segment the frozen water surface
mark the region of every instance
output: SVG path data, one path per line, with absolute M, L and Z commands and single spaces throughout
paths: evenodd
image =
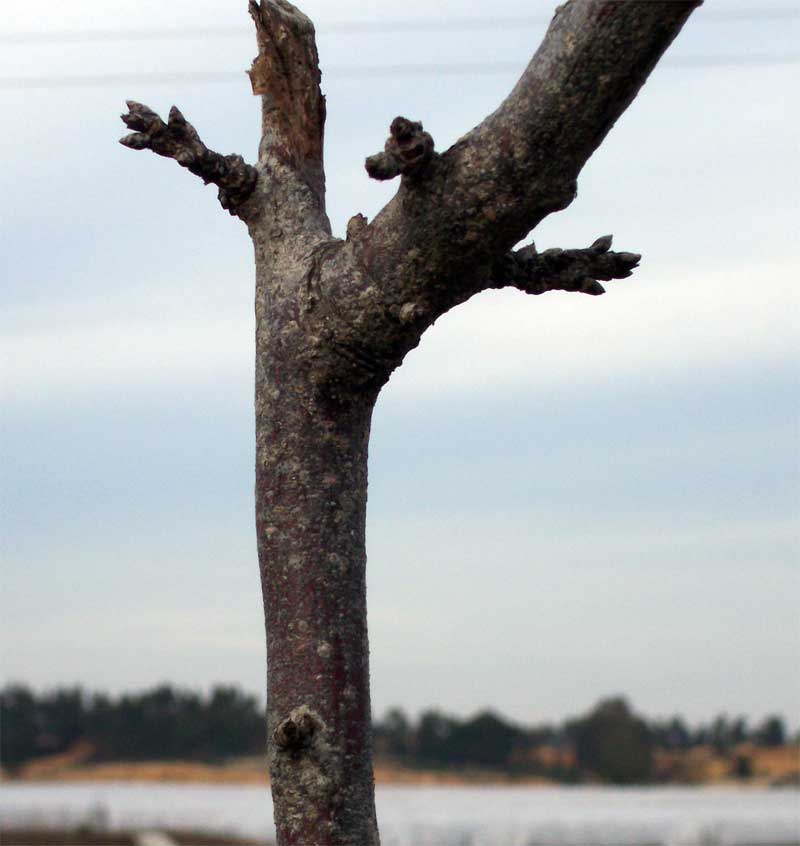
M 574 788 L 381 786 L 377 790 L 378 813 L 383 846 L 650 846 L 800 846 L 800 792 L 789 789 L 771 790 L 708 788 Z M 255 786 L 216 786 L 113 783 L 83 784 L 4 784 L 0 789 L 0 817 L 4 825 L 27 823 L 54 826 L 87 823 L 109 828 L 200 828 L 274 838 L 271 802 L 267 788 Z

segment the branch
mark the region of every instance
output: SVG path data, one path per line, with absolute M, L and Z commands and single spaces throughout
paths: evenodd
M 222 206 L 233 215 L 243 216 L 242 207 L 254 191 L 257 180 L 257 172 L 254 167 L 245 163 L 242 157 L 236 154 L 225 156 L 208 149 L 201 140 L 195 129 L 175 106 L 170 109 L 168 123 L 164 123 L 158 115 L 146 106 L 133 101 L 127 101 L 129 112 L 120 116 L 126 126 L 135 131 L 119 140 L 121 144 L 135 150 L 149 149 L 161 156 L 172 158 L 192 173 L 202 178 L 205 184 L 213 183 L 219 187 L 219 200 Z
M 370 177 L 382 181 L 394 179 L 397 175 L 412 176 L 422 174 L 435 154 L 433 140 L 430 134 L 424 131 L 422 122 L 414 122 L 402 117 L 397 117 L 391 124 L 390 135 L 385 144 L 384 152 L 366 158 L 365 167 Z
M 263 130 L 260 157 L 270 156 L 299 173 L 316 194 L 319 202 L 324 203 L 323 139 L 326 114 L 325 99 L 320 90 L 321 77 L 314 27 L 311 21 L 287 0 L 249 0 L 249 12 L 255 23 L 259 54 L 253 61 L 249 74 L 254 95 L 262 95 L 262 114 Z
M 435 298 L 445 305 L 465 300 L 497 262 L 550 213 L 565 208 L 574 199 L 580 170 L 639 91 L 655 65 L 701 0 L 568 0 L 558 8 L 542 44 L 512 92 L 496 111 L 444 153 L 435 157 L 412 179 L 404 179 L 397 193 L 359 237 L 364 272 L 379 282 L 388 302 Z M 403 171 L 394 149 L 388 149 L 372 166 L 381 176 Z M 438 296 L 447 287 L 449 295 Z
M 605 289 L 598 280 L 606 281 L 630 277 L 642 258 L 639 254 L 610 251 L 612 236 L 608 235 L 597 239 L 589 248 L 568 250 L 551 249 L 539 254 L 533 244 L 507 254 L 495 265 L 493 278 L 488 287 L 497 288 L 512 286 L 528 294 L 536 295 L 555 290 L 584 293 L 595 296 L 605 293 Z

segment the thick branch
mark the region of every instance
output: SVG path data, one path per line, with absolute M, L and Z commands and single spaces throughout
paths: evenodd
M 533 244 L 507 254 L 495 266 L 489 288 L 514 287 L 526 293 L 536 295 L 556 290 L 598 295 L 606 292 L 600 281 L 629 278 L 642 257 L 634 253 L 610 251 L 612 236 L 598 238 L 588 249 L 551 249 L 539 254 Z
M 222 206 L 233 215 L 244 216 L 242 208 L 253 192 L 257 181 L 257 171 L 237 154 L 225 156 L 208 149 L 202 141 L 195 129 L 175 106 L 170 109 L 168 123 L 164 123 L 158 115 L 146 106 L 133 101 L 127 101 L 129 112 L 121 117 L 126 126 L 135 131 L 119 140 L 123 145 L 136 150 L 149 149 L 159 155 L 174 159 L 182 166 L 203 179 L 206 184 L 213 183 L 219 187 L 219 200 Z
M 577 177 L 587 160 L 639 91 L 655 65 L 701 0 L 568 0 L 558 9 L 542 44 L 511 94 L 493 114 L 444 153 L 431 158 L 424 170 L 411 179 L 404 179 L 397 194 L 368 227 L 363 227 L 352 245 L 364 274 L 379 286 L 373 313 L 354 316 L 375 338 L 396 336 L 392 326 L 385 325 L 384 316 L 395 317 L 406 302 L 416 303 L 419 320 L 407 325 L 408 344 L 414 345 L 419 327 L 473 294 L 483 283 L 500 256 L 504 256 L 548 214 L 567 206 L 576 194 Z M 386 175 L 403 171 L 388 152 L 379 161 Z
M 466 214 L 468 227 L 502 232 L 516 242 L 550 212 L 566 207 L 576 195 L 576 180 L 582 168 L 644 84 L 660 57 L 677 35 L 690 14 L 703 0 L 570 0 L 558 8 L 544 40 L 512 92 L 494 113 L 453 147 L 449 176 L 462 186 L 465 201 L 476 198 L 478 184 L 484 191 L 491 185 L 491 199 L 477 208 L 477 214 L 462 206 L 455 214 Z

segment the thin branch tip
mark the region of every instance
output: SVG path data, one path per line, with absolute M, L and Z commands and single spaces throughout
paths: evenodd
M 604 253 L 609 251 L 613 241 L 613 236 L 610 234 L 602 236 L 594 241 L 590 247 L 591 250 L 597 253 Z
M 555 247 L 538 254 L 533 243 L 505 256 L 495 269 L 495 278 L 490 287 L 513 286 L 526 293 L 536 295 L 555 290 L 583 293 L 592 296 L 599 296 L 607 292 L 601 281 L 630 278 L 641 259 L 641 254 L 611 251 L 612 235 L 607 235 L 596 239 L 588 248 L 564 250 Z
M 119 143 L 130 149 L 139 150 L 147 148 L 147 142 L 142 133 L 134 132 L 120 138 Z
M 122 122 L 134 132 L 118 140 L 123 146 L 136 150 L 149 149 L 159 155 L 173 159 L 194 174 L 201 177 L 206 184 L 213 183 L 219 187 L 219 199 L 222 206 L 232 214 L 240 216 L 241 208 L 253 192 L 257 181 L 257 172 L 255 168 L 245 163 L 242 157 L 237 155 L 223 156 L 207 148 L 194 128 L 175 105 L 171 106 L 166 125 L 158 114 L 145 105 L 128 99 L 128 113 L 121 115 Z

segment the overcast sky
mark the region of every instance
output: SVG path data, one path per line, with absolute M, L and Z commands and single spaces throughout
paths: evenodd
M 624 693 L 649 716 L 681 713 L 694 722 L 725 710 L 758 719 L 775 710 L 800 722 L 798 390 L 798 148 L 797 71 L 800 16 L 795 1 L 706 0 L 581 176 L 578 200 L 532 234 L 539 248 L 583 246 L 611 231 L 618 249 L 643 253 L 641 269 L 599 299 L 559 293 L 529 298 L 512 291 L 481 295 L 439 321 L 394 376 L 380 399 L 373 428 L 368 529 L 370 627 L 374 710 L 435 706 L 462 715 L 490 705 L 527 724 L 578 713 L 606 694 Z M 167 160 L 119 146 L 125 98 L 139 99 L 164 114 L 177 103 L 212 148 L 256 159 L 261 111 L 243 72 L 256 51 L 244 0 L 80 0 L 48 6 L 5 0 L 0 48 L 0 277 L 2 281 L 2 677 L 43 687 L 72 683 L 121 692 L 167 680 L 202 689 L 222 681 L 261 691 L 266 668 L 253 520 L 253 263 L 245 227 L 218 208 L 214 191 Z M 517 19 L 508 27 L 487 26 L 487 5 L 477 0 L 337 2 L 307 1 L 302 8 L 317 21 L 328 113 L 327 164 L 330 215 L 337 235 L 354 212 L 374 215 L 397 187 L 367 180 L 362 159 L 381 147 L 396 114 L 422 120 L 442 151 L 499 104 L 539 43 L 554 5 L 550 0 L 494 0 L 491 16 Z M 29 33 L 191 28 L 242 34 L 132 40 L 31 39 Z M 148 81 L 148 74 L 236 74 L 227 81 Z M 385 31 L 342 31 L 347 22 L 385 23 Z M 390 24 L 423 20 L 439 26 L 415 31 Z

